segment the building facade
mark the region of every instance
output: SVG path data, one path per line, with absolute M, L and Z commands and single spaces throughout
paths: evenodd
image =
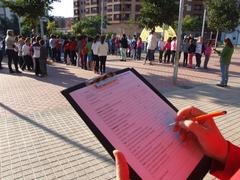
M 135 22 L 138 18 L 140 14 L 141 3 L 140 0 L 103 0 L 105 1 L 99 0 L 74 0 L 74 20 L 81 20 L 81 18 L 91 16 L 100 15 L 103 13 L 106 18 L 107 18 L 108 22 L 111 25 L 108 25 L 106 31 L 109 32 L 120 33 L 120 34 L 124 33 L 128 33 L 132 34 L 134 33 L 138 33 L 139 29 L 139 26 L 135 23 L 129 23 L 131 22 Z
M 193 16 L 199 17 L 199 19 L 203 19 L 204 9 L 204 7 L 203 0 L 185 0 L 184 12 L 184 16 L 188 15 Z
M 64 33 L 62 34 L 66 34 L 70 32 L 71 32 L 71 27 L 73 23 L 73 18 L 58 17 L 54 17 L 54 21 L 55 21 L 56 28 L 58 31 Z
M 74 20 L 81 20 L 81 18 L 90 16 L 101 15 L 102 12 L 106 16 L 109 24 L 110 24 L 107 28 L 107 32 L 124 33 L 128 33 L 132 34 L 135 33 L 139 33 L 140 29 L 138 24 L 130 22 L 137 22 L 138 18 L 140 15 L 141 4 L 141 0 L 85 0 L 74 0 Z M 184 15 L 196 16 L 202 19 L 204 10 L 203 0 L 185 0 Z

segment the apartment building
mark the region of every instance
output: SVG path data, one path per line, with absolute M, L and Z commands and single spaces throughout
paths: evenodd
M 139 30 L 138 24 L 134 23 L 128 23 L 131 22 L 137 21 L 137 20 L 140 14 L 140 10 L 141 6 L 140 0 L 104 0 L 102 3 L 102 0 L 74 0 L 74 20 L 81 20 L 81 18 L 90 16 L 101 15 L 102 12 L 107 18 L 109 24 L 106 31 L 110 32 L 123 33 L 137 33 Z
M 185 0 L 184 12 L 184 16 L 188 15 L 192 16 L 196 16 L 200 18 L 198 19 L 202 19 L 203 18 L 204 8 L 203 0 Z
M 101 15 L 103 6 L 103 13 L 107 18 L 110 25 L 106 28 L 108 32 L 124 33 L 138 33 L 140 30 L 138 23 L 128 23 L 131 22 L 137 22 L 137 20 L 140 15 L 141 4 L 140 0 L 74 0 L 74 20 L 80 20 L 84 17 L 97 15 Z M 184 16 L 186 15 L 197 16 L 201 19 L 203 15 L 204 8 L 203 4 L 203 0 L 185 0 L 184 12 Z

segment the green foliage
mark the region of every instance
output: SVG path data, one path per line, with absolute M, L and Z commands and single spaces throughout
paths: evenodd
M 39 22 L 39 17 L 44 16 L 46 11 L 50 10 L 52 9 L 51 4 L 55 1 L 61 1 L 59 0 L 17 0 L 13 1 L 5 0 L 1 0 L 2 3 L 4 7 L 9 7 L 13 12 L 17 13 L 20 17 L 24 17 L 26 24 L 31 24 L 32 27 L 36 27 Z
M 183 31 L 197 31 L 201 30 L 202 22 L 198 17 L 194 16 L 192 16 L 188 15 L 184 17 L 182 23 L 182 27 Z
M 24 24 L 21 26 L 21 31 L 23 36 L 28 37 L 31 35 L 32 31 L 31 27 Z
M 210 28 L 214 30 L 225 31 L 231 31 L 235 29 L 239 24 L 240 14 L 240 10 L 239 12 L 240 6 L 238 0 L 205 0 L 206 3 L 208 11 L 208 24 Z
M 56 30 L 54 34 L 59 37 L 63 37 L 65 35 L 63 33 Z
M 96 36 L 97 34 L 101 34 L 101 17 L 99 16 L 94 16 L 90 17 L 86 17 L 82 19 L 81 20 L 81 21 L 75 23 L 72 27 L 74 33 L 76 34 L 80 34 L 90 36 Z M 104 24 L 107 24 L 106 19 L 104 20 Z
M 162 26 L 163 24 L 172 25 L 173 25 L 175 19 L 176 20 L 177 20 L 178 12 L 178 5 L 176 2 L 176 0 L 142 0 L 142 7 L 140 13 L 141 13 L 140 16 L 139 20 L 142 25 L 149 29 L 154 29 L 155 26 Z
M 0 24 L 2 33 L 6 33 L 7 29 L 13 29 L 15 33 L 19 33 L 19 27 L 18 18 L 14 13 L 11 18 L 12 19 L 0 17 Z

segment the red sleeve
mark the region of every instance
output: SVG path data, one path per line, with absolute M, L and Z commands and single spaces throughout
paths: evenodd
M 225 164 L 223 164 L 217 161 L 213 160 L 211 166 L 210 173 L 216 177 L 222 180 L 226 180 L 231 178 L 240 168 L 240 148 L 234 145 L 229 142 L 229 147 L 227 160 Z

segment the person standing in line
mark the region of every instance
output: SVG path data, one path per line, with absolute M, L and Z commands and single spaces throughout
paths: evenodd
M 184 54 L 183 62 L 183 66 L 186 67 L 187 67 L 188 61 L 188 55 L 189 41 L 187 37 L 188 36 L 185 36 L 182 44 L 182 50 Z
M 22 50 L 17 48 L 19 48 L 19 40 L 18 36 L 15 37 L 14 50 L 14 59 L 16 59 L 17 65 L 18 68 L 19 64 L 19 57 L 18 54 L 19 56 L 19 51 L 23 51 Z M 17 73 L 22 73 L 20 71 Z
M 155 50 L 157 46 L 157 38 L 155 34 L 155 30 L 152 30 L 150 33 L 149 37 L 148 38 L 147 53 L 148 58 L 150 62 L 150 65 L 152 65 L 152 60 L 153 62 L 155 58 L 154 57 Z M 146 61 L 143 63 L 146 64 Z
M 208 69 L 207 65 L 208 67 L 208 63 L 212 53 L 212 42 L 210 39 L 207 44 L 207 47 L 206 47 L 204 52 L 205 58 L 204 64 L 203 68 L 206 69 Z
M 189 68 L 193 68 L 193 64 L 192 63 L 194 54 L 195 54 L 196 47 L 195 43 L 194 43 L 192 38 L 189 39 L 189 43 L 188 54 L 189 62 L 187 67 Z
M 162 63 L 164 51 L 165 43 L 164 44 L 164 39 L 165 38 L 161 37 L 158 43 L 159 53 L 159 63 Z
M 35 71 L 36 63 L 35 62 L 35 58 L 33 56 L 34 52 L 33 51 L 33 46 L 36 42 L 36 38 L 38 37 L 34 36 L 31 38 L 30 50 L 32 59 L 32 65 L 31 65 L 33 70 Z
M 2 68 L 2 61 L 4 54 L 4 39 L 1 39 L 0 42 L 0 71 Z
M 14 48 L 16 48 L 15 45 L 15 38 L 13 30 L 7 30 L 7 35 L 5 39 L 5 45 L 6 53 L 8 57 L 8 63 L 9 73 L 14 73 L 13 69 L 12 68 L 12 61 L 14 62 L 14 66 L 15 66 L 16 73 L 21 73 L 18 69 L 18 60 L 16 54 L 15 56 Z
M 115 45 L 115 50 L 117 55 L 120 55 L 120 37 L 116 36 L 115 39 L 115 43 L 114 41 Z
M 91 49 L 92 49 L 93 57 L 93 67 L 94 73 L 99 73 L 99 62 L 98 51 L 98 47 L 100 43 L 99 40 L 99 36 L 96 36 L 93 42 Z
M 128 35 L 127 40 L 128 44 L 127 51 L 127 57 L 129 57 L 130 59 L 131 55 L 131 37 L 132 36 Z
M 22 52 L 22 48 L 24 44 L 24 39 L 21 35 L 20 37 L 19 35 L 18 40 L 16 44 L 17 48 L 18 56 L 19 67 L 22 68 L 24 62 Z
M 165 43 L 164 51 L 165 49 L 164 59 L 164 63 L 169 63 L 170 62 L 171 50 L 171 38 L 169 37 L 166 44 Z
M 55 61 L 56 61 L 57 57 L 56 59 L 56 39 L 55 35 L 52 34 L 50 37 L 49 43 L 51 51 L 51 59 Z
M 57 62 L 61 62 L 61 52 L 62 42 L 61 37 L 57 36 L 56 39 L 56 60 Z
M 85 36 L 83 36 L 81 41 L 82 49 L 81 53 L 82 61 L 82 69 L 88 70 L 87 69 L 87 47 L 86 49 L 87 41 L 87 37 Z
M 116 54 L 115 53 L 115 42 L 116 38 L 114 34 L 112 34 L 111 37 L 110 41 L 111 43 L 111 49 L 110 50 L 112 55 Z
M 24 62 L 22 66 L 22 67 L 23 72 L 26 68 L 26 66 L 29 72 L 31 70 L 32 60 L 30 48 L 30 38 L 26 38 L 25 43 L 22 48 L 22 53 L 24 61 Z
M 209 40 L 206 48 L 205 49 L 204 54 L 205 54 L 204 69 L 208 69 L 208 66 L 207 68 L 209 60 L 212 53 L 212 44 L 211 40 Z
M 126 35 L 127 34 L 123 34 L 123 36 L 121 40 L 120 39 L 121 49 L 120 47 L 121 60 L 119 61 L 126 61 L 126 58 L 127 54 L 126 56 L 127 51 L 126 53 L 128 46 L 128 41 Z
M 82 36 L 80 35 L 78 35 L 76 39 L 77 39 L 76 43 L 77 42 L 76 50 L 77 58 L 77 66 L 80 67 L 81 67 L 82 61 L 81 55 L 82 47 L 82 41 L 81 43 L 82 39 Z
M 224 45 L 225 45 L 224 49 L 221 51 L 214 50 L 218 53 L 218 54 L 220 57 L 220 65 L 221 75 L 221 79 L 220 84 L 217 84 L 217 86 L 223 87 L 227 87 L 228 82 L 229 78 L 229 68 L 231 61 L 232 56 L 234 51 L 234 47 L 230 39 L 228 38 L 227 37 L 224 41 Z
M 76 66 L 76 50 L 77 44 L 75 40 L 75 37 L 71 37 L 70 40 L 69 45 L 70 57 L 71 65 Z
M 39 35 L 36 39 L 36 41 L 32 46 L 33 53 L 33 57 L 35 62 L 35 74 L 36 76 L 40 76 L 41 78 L 42 74 L 40 67 L 40 49 L 41 47 L 39 41 L 40 43 L 41 38 Z
M 104 74 L 105 72 L 106 66 L 106 62 L 108 50 L 108 45 L 105 41 L 105 36 L 101 36 L 100 41 L 100 43 L 98 47 L 98 54 L 100 62 L 100 70 L 101 74 Z
M 45 43 L 43 39 L 39 41 L 39 43 L 41 47 L 40 48 L 40 54 L 39 63 L 40 71 L 42 75 L 43 76 L 47 76 L 47 65 L 48 51 L 45 45 Z
M 141 60 L 141 55 L 143 43 L 141 37 L 138 37 L 137 46 L 136 45 L 137 51 L 137 60 Z
M 173 37 L 171 44 L 171 63 L 174 64 L 175 60 L 176 51 L 177 47 L 177 41 L 176 37 Z
M 69 40 L 66 36 L 64 39 L 63 49 L 64 51 L 64 62 L 67 66 L 68 64 L 68 59 L 70 59 L 70 51 L 69 46 L 70 42 L 69 44 Z
M 195 54 L 196 58 L 196 67 L 195 67 L 196 69 L 200 68 L 201 64 L 201 60 L 202 54 L 203 53 L 205 49 L 204 48 L 203 39 L 202 37 L 198 37 L 198 41 L 197 39 Z
M 135 60 L 137 60 L 137 39 L 136 35 L 134 35 L 131 41 L 131 57 Z
M 92 50 L 91 49 L 93 41 L 92 37 L 88 37 L 88 41 L 86 46 L 87 52 L 87 66 L 88 70 L 92 70 L 93 58 Z

